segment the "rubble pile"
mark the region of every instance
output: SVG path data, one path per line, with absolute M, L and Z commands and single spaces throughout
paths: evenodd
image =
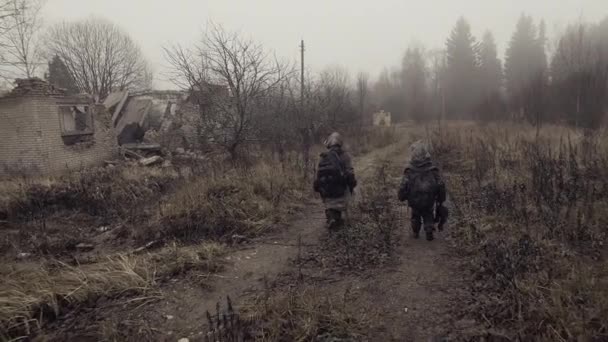
M 8 96 L 44 96 L 63 95 L 67 94 L 65 89 L 58 88 L 39 78 L 28 78 L 26 79 L 16 79 L 15 81 L 17 85 L 9 94 Z

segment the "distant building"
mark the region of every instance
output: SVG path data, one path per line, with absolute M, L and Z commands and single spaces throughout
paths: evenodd
M 116 137 L 109 116 L 103 106 L 95 105 L 91 97 L 79 95 L 69 96 L 63 91 L 38 78 L 17 80 L 17 87 L 0 99 L 0 176 L 59 173 L 63 171 L 81 168 L 103 163 L 104 160 L 111 159 L 117 151 Z
M 376 126 L 391 126 L 391 113 L 389 112 L 385 112 L 384 110 L 380 110 L 380 111 L 373 114 L 373 125 Z

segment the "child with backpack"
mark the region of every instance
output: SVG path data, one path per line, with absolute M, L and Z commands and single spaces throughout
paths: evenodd
M 343 213 L 347 212 L 349 199 L 357 184 L 350 156 L 342 147 L 343 141 L 339 133 L 334 132 L 325 140 L 324 144 L 328 150 L 321 154 L 316 176 L 313 186 L 315 192 L 319 192 L 325 206 L 325 213 L 329 229 L 335 229 L 343 225 Z
M 418 238 L 421 229 L 423 225 L 426 233 L 426 239 L 431 242 L 434 238 L 433 234 L 435 221 L 438 221 L 440 230 L 442 229 L 447 217 L 447 208 L 442 205 L 446 199 L 446 189 L 437 167 L 433 165 L 430 153 L 426 144 L 421 141 L 417 141 L 409 147 L 410 160 L 409 165 L 405 168 L 403 177 L 398 194 L 399 201 L 407 201 L 409 206 L 412 210 L 411 221 L 414 237 Z M 433 217 L 435 212 L 438 217 Z

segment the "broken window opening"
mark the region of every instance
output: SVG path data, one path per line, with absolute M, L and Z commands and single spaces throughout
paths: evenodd
M 93 141 L 94 127 L 93 117 L 88 105 L 59 105 L 59 114 L 61 126 L 61 135 L 66 145 L 71 145 L 84 142 L 89 142 Z

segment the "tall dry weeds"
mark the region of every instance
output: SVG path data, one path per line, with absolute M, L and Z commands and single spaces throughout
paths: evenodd
M 275 162 L 259 163 L 249 168 L 224 170 L 212 176 L 199 179 L 187 184 L 161 204 L 158 214 L 157 234 L 164 238 L 171 238 L 192 241 L 202 238 L 227 239 L 236 234 L 251 237 L 256 236 L 272 228 L 285 220 L 290 211 L 304 203 L 307 196 L 305 189 L 306 185 L 298 170 L 294 168 L 284 167 Z
M 208 243 L 197 246 L 170 246 L 148 254 L 139 255 L 119 254 L 93 264 L 74 266 L 59 262 L 50 262 L 44 265 L 30 264 L 5 264 L 0 269 L 0 338 L 7 341 L 20 336 L 27 337 L 41 333 L 41 328 L 47 320 L 56 318 L 69 311 L 82 305 L 94 305 L 98 298 L 135 300 L 160 298 L 156 288 L 157 282 L 193 269 L 205 272 L 216 272 L 222 265 L 218 258 L 225 252 L 224 246 L 213 243 Z
M 375 317 L 372 312 L 362 313 L 355 309 L 356 296 L 347 290 L 340 296 L 326 292 L 317 287 L 303 284 L 299 284 L 288 289 L 266 289 L 267 292 L 257 297 L 247 306 L 243 308 L 246 316 L 254 319 L 248 328 L 247 334 L 251 340 L 260 341 L 356 341 L 365 340 L 365 336 L 372 325 Z
M 605 137 L 549 126 L 536 137 L 532 129 L 519 126 L 472 128 L 464 130 L 447 130 L 435 135 L 435 154 L 444 166 L 456 211 L 453 235 L 458 250 L 465 256 L 472 279 L 471 291 L 476 300 L 464 309 L 473 314 L 491 330 L 504 332 L 513 339 L 555 340 L 600 340 L 608 337 L 607 273 L 606 246 L 608 219 L 606 190 L 608 185 L 608 169 Z

